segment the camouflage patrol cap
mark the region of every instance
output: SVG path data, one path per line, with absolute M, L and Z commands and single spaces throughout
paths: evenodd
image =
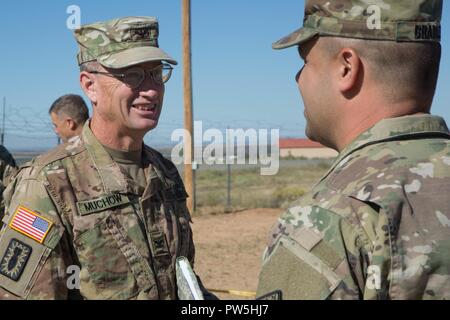
M 104 22 L 100 22 L 83 26 L 75 31 L 75 37 L 79 45 L 80 50 L 77 57 L 79 65 L 91 61 L 97 61 L 103 66 L 116 69 L 127 67 L 142 63 L 153 61 L 164 61 L 176 65 L 176 61 L 159 48 L 158 42 L 159 30 L 158 19 L 151 17 L 125 17 Z
M 301 44 L 317 36 L 328 36 L 376 40 L 388 40 L 402 42 L 440 42 L 441 28 L 440 24 L 443 4 L 442 0 L 306 0 L 305 7 L 305 18 L 302 28 L 272 44 L 274 49 L 282 49 Z

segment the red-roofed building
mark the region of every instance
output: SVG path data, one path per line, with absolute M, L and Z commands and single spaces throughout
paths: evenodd
M 309 140 L 310 139 L 289 138 L 283 139 L 283 137 L 280 141 L 280 157 L 283 158 L 291 157 L 298 158 L 305 158 L 309 159 L 316 158 L 334 158 L 338 156 L 338 152 L 330 148 L 324 146 L 319 143 Z

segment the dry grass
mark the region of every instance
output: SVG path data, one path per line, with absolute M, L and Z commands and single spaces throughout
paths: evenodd
M 231 169 L 231 211 L 235 212 L 252 208 L 286 208 L 293 201 L 299 198 L 306 192 L 325 174 L 329 167 L 330 162 L 319 162 L 306 166 L 302 165 L 296 166 L 281 167 L 279 173 L 274 176 L 261 176 L 259 168 L 241 169 Z M 227 170 L 210 169 L 198 171 L 196 180 L 197 188 L 197 215 L 210 214 L 218 214 L 226 211 L 227 197 Z

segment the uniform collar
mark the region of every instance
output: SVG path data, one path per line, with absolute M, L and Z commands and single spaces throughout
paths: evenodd
M 81 137 L 85 146 L 91 157 L 97 170 L 103 185 L 105 193 L 124 193 L 128 192 L 126 180 L 117 163 L 114 162 L 112 158 L 94 135 L 90 128 L 90 120 L 84 125 Z
M 120 169 L 119 165 L 115 162 L 111 156 L 94 135 L 90 127 L 90 121 L 87 121 L 82 132 L 81 137 L 87 150 L 88 151 L 101 179 L 105 193 L 135 193 L 135 189 L 133 186 L 133 181 L 129 181 Z M 146 176 L 149 181 L 158 178 L 166 188 L 171 188 L 174 182 L 164 176 L 167 175 L 163 172 L 164 166 L 154 155 L 151 149 L 144 145 L 143 148 L 143 163 Z M 155 188 L 148 188 L 144 192 L 144 198 L 150 197 L 156 192 Z
M 79 135 L 75 135 L 77 136 L 74 136 L 68 139 L 67 142 L 70 144 L 74 143 L 80 138 Z
M 406 139 L 410 137 L 432 137 L 434 136 L 450 138 L 449 130 L 444 119 L 438 116 L 426 115 L 414 115 L 395 118 L 385 119 L 379 122 L 374 126 L 360 135 L 341 152 L 329 171 L 327 173 L 321 180 L 322 181 L 340 164 L 348 159 L 351 154 L 367 146 L 388 141 Z

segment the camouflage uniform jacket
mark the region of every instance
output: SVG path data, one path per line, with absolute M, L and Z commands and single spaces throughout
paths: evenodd
M 178 256 L 185 256 L 194 264 L 194 247 L 190 224 L 191 218 L 186 206 L 186 193 L 181 179 L 175 166 L 154 150 L 145 146 L 144 155 L 144 167 L 148 183 L 145 192 L 139 197 L 136 184 L 126 177 L 91 132 L 88 122 L 84 128 L 82 136 L 68 144 L 64 144 L 24 166 L 5 192 L 6 214 L 3 219 L 4 226 L 0 234 L 0 298 L 45 299 L 176 299 L 175 261 Z
M 3 186 L 6 187 L 8 183 L 10 178 L 17 172 L 17 166 L 15 160 L 5 147 L 0 145 L 0 178 Z
M 5 147 L 0 145 L 0 215 L 3 215 L 4 208 L 2 195 L 4 190 L 8 185 L 10 180 L 14 175 L 17 171 L 17 166 L 14 159 Z
M 342 152 L 328 173 L 312 190 L 284 213 L 273 228 L 264 257 L 257 296 L 269 299 L 426 299 L 450 299 L 450 135 L 443 119 L 428 115 L 383 120 L 361 135 Z

